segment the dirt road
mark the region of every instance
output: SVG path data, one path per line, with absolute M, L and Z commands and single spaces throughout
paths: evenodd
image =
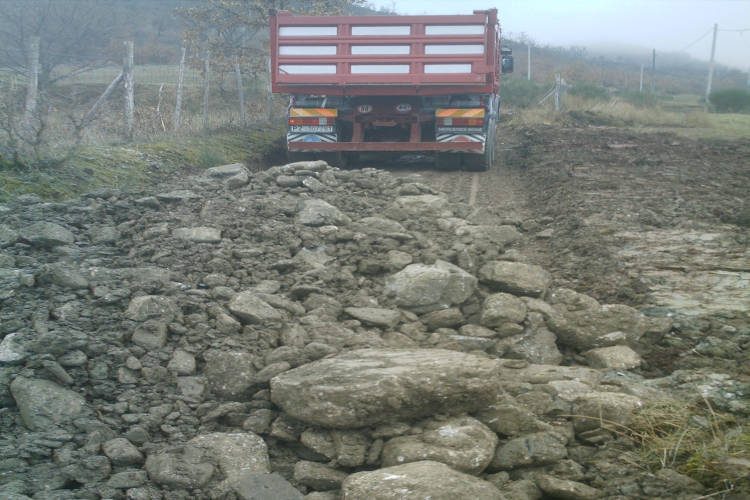
M 750 141 L 718 142 L 693 141 L 668 134 L 646 134 L 627 129 L 572 123 L 567 126 L 506 129 L 498 148 L 501 152 L 499 164 L 489 172 L 436 171 L 428 165 L 389 168 L 404 175 L 417 176 L 424 183 L 472 205 L 490 207 L 518 224 L 526 236 L 519 248 L 526 259 L 553 271 L 557 284 L 594 296 L 603 303 L 623 302 L 655 315 L 679 318 L 676 326 L 693 334 L 680 336 L 680 341 L 665 339 L 665 351 L 653 354 L 663 363 L 701 364 L 699 353 L 692 362 L 686 361 L 707 338 L 720 340 L 719 354 L 732 366 L 743 358 L 743 346 L 750 344 L 750 249 L 750 206 L 747 199 L 750 191 Z

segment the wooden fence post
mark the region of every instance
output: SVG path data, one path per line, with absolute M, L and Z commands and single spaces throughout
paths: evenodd
M 244 91 L 242 81 L 242 76 L 238 57 L 235 60 L 235 68 L 239 100 L 240 112 L 240 120 L 243 127 L 246 123 L 246 119 L 244 100 Z
M 133 136 L 134 120 L 134 77 L 133 73 L 134 65 L 134 43 L 131 41 L 124 42 L 125 48 L 125 53 L 123 67 L 123 79 L 125 91 L 125 114 L 127 130 L 127 136 L 128 140 L 132 140 Z
M 39 53 L 40 47 L 40 37 L 31 37 L 27 56 L 28 66 L 28 74 L 27 91 L 24 112 L 23 129 L 24 137 L 31 142 L 35 133 L 34 120 L 36 114 L 38 98 Z
M 210 51 L 207 46 L 204 53 L 204 69 L 205 77 L 204 88 L 203 111 L 203 126 L 204 130 L 208 130 L 208 110 L 210 87 Z
M 184 70 L 186 55 L 186 47 L 181 47 L 181 56 L 179 68 L 176 103 L 173 127 L 175 132 L 179 130 L 181 118 L 181 111 L 183 91 L 183 86 Z

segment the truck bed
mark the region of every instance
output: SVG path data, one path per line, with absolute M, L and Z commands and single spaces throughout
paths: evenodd
M 471 15 L 443 16 L 294 16 L 283 11 L 271 17 L 271 84 L 273 92 L 296 94 L 349 95 L 432 95 L 458 93 L 494 93 L 498 87 L 499 46 L 496 13 L 495 9 L 488 11 L 476 11 Z

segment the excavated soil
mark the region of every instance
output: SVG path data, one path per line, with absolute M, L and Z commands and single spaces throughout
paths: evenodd
M 749 226 L 750 142 L 712 143 L 591 124 L 582 116 L 569 116 L 561 126 L 505 127 L 500 142 L 501 161 L 490 172 L 440 172 L 417 162 L 367 161 L 357 170 L 337 170 L 316 162 L 259 169 L 235 164 L 133 193 L 105 189 L 62 203 L 45 203 L 31 195 L 0 205 L 0 497 L 16 500 L 128 499 L 329 500 L 398 496 L 391 480 L 408 478 L 410 491 L 430 492 L 443 480 L 456 488 L 442 497 L 502 499 L 747 498 L 748 460 L 717 462 L 738 469 L 736 490 L 721 495 L 670 467 L 649 470 L 623 458 L 633 444 L 602 424 L 603 418 L 625 425 L 634 410 L 668 395 L 705 410 L 695 425 L 706 423 L 716 409 L 746 420 L 750 414 Z
M 495 208 L 519 221 L 526 236 L 517 248 L 527 259 L 552 271 L 556 285 L 572 288 L 606 303 L 624 303 L 656 316 L 667 315 L 678 318 L 677 327 L 691 334 L 666 340 L 646 357 L 655 373 L 662 374 L 680 366 L 723 366 L 750 375 L 746 352 L 735 345 L 748 346 L 750 295 L 750 204 L 747 199 L 750 188 L 750 141 L 697 141 L 669 134 L 646 133 L 594 123 L 586 116 L 567 116 L 563 126 L 506 127 L 499 138 L 500 161 L 491 172 L 436 172 L 428 167 L 409 171 L 458 200 Z M 717 359 L 693 349 L 708 337 L 730 343 Z

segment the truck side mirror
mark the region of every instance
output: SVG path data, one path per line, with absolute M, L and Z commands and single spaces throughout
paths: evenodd
M 512 49 L 504 48 L 501 51 L 501 73 L 505 74 L 506 73 L 512 73 L 514 68 L 514 61 L 512 53 Z

